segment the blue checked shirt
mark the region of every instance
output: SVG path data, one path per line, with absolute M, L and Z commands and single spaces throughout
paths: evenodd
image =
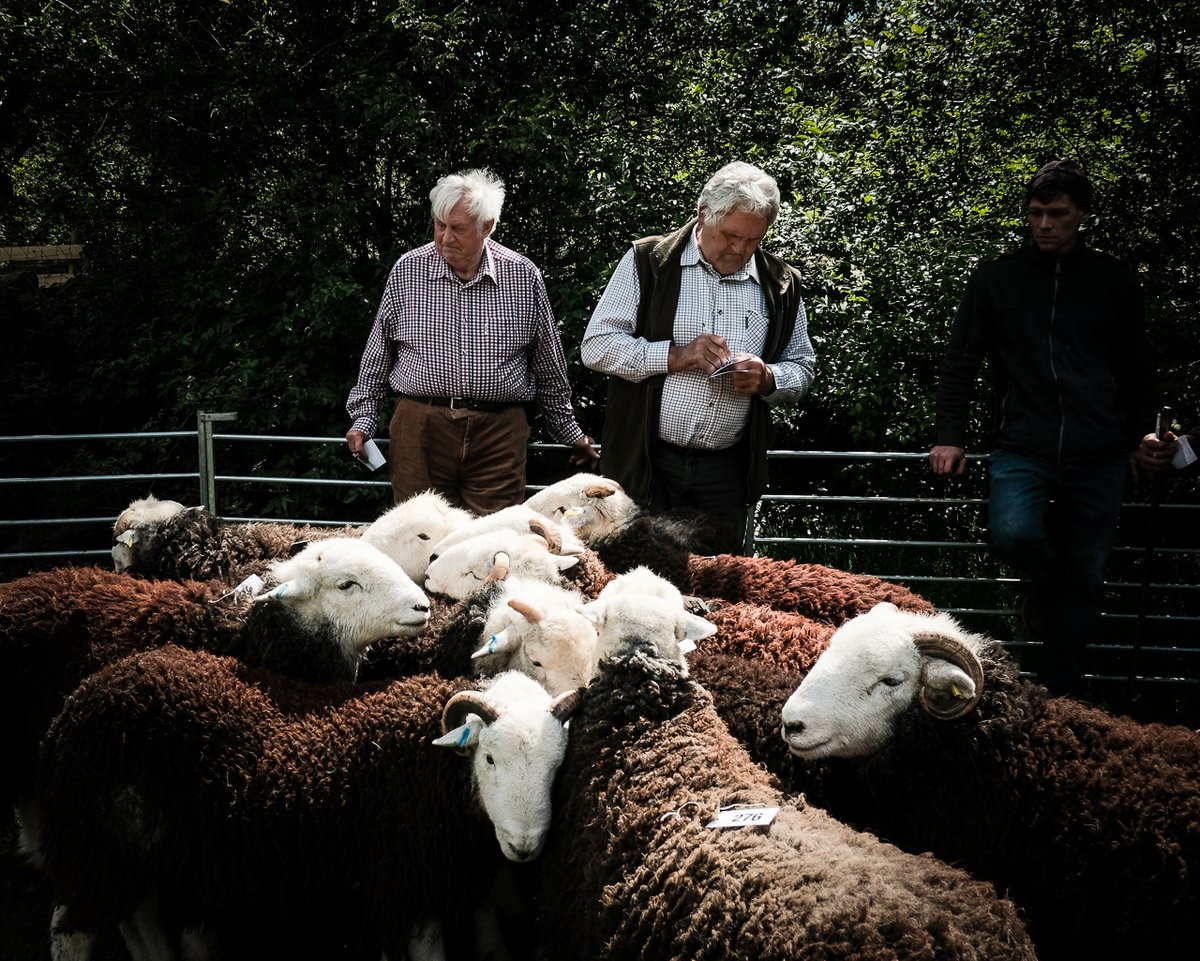
M 530 260 L 488 238 L 482 263 L 475 277 L 465 283 L 457 277 L 431 243 L 403 254 L 391 271 L 360 363 L 359 379 L 347 398 L 346 408 L 353 421 L 351 428 L 372 437 L 377 429 L 380 404 L 389 392 L 420 397 L 461 397 L 479 401 L 525 403 L 537 398 L 550 435 L 558 442 L 570 445 L 584 435 L 574 417 L 562 345 L 541 273 Z
M 727 377 L 711 379 L 701 371 L 667 373 L 670 341 L 653 342 L 634 335 L 640 292 L 632 247 L 617 266 L 584 334 L 580 356 L 588 368 L 637 383 L 655 374 L 665 374 L 659 426 L 660 439 L 679 446 L 711 450 L 729 447 L 742 437 L 752 397 L 734 392 Z M 683 346 L 705 332 L 724 336 L 732 355 L 742 351 L 761 357 L 768 329 L 768 318 L 754 258 L 735 273 L 724 278 L 701 257 L 693 232 L 682 254 L 680 298 L 674 324 L 673 343 Z M 792 336 L 778 362 L 770 364 L 777 389 L 762 399 L 774 407 L 799 399 L 809 390 L 815 371 L 815 353 L 808 337 L 806 311 L 801 301 Z

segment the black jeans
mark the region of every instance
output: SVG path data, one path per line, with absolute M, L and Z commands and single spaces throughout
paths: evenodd
M 720 553 L 744 553 L 748 513 L 748 491 L 747 486 L 749 466 L 744 442 L 722 450 L 702 450 L 679 447 L 659 440 L 651 452 L 652 475 L 651 506 L 658 509 L 694 508 L 707 515 L 719 532 L 714 548 Z

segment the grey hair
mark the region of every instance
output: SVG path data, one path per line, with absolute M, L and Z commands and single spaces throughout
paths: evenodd
M 445 176 L 440 179 L 430 193 L 431 210 L 433 218 L 444 223 L 455 205 L 461 200 L 466 200 L 466 211 L 480 228 L 489 221 L 498 222 L 505 198 L 505 186 L 502 180 L 488 169 L 479 168 Z
M 702 190 L 698 204 L 698 212 L 705 215 L 706 220 L 718 223 L 735 210 L 740 210 L 766 218 L 769 224 L 773 223 L 778 214 L 780 206 L 780 192 L 774 179 L 756 166 L 740 161 L 734 161 L 721 168 L 711 177 Z

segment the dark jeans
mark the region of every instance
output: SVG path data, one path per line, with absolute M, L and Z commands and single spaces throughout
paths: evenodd
M 1038 679 L 1055 693 L 1066 693 L 1082 676 L 1082 654 L 1088 640 L 1095 637 L 1102 611 L 1104 567 L 1113 546 L 1123 496 L 1127 459 L 1123 454 L 1095 464 L 1059 466 L 999 449 L 991 457 L 989 523 L 993 544 L 999 554 L 1032 582 L 1024 610 L 1026 626 L 1044 645 Z
M 744 442 L 726 449 L 713 451 L 684 448 L 658 441 L 652 449 L 651 458 L 652 469 L 651 506 L 658 509 L 694 508 L 706 514 L 718 530 L 718 536 L 713 546 L 717 553 L 743 553 L 745 545 L 748 513 L 747 497 L 748 463 Z

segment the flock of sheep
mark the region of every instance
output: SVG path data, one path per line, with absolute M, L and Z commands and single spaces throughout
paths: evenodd
M 0 584 L 0 702 L 7 801 L 17 813 L 23 849 L 54 890 L 48 947 L 55 961 L 86 961 L 99 940 L 119 933 L 133 960 L 234 958 L 539 959 L 969 961 L 1149 958 L 1191 954 L 1200 907 L 1200 733 L 1113 716 L 1023 680 L 999 643 L 971 633 L 902 586 L 817 565 L 706 553 L 703 526 L 641 511 L 612 480 L 580 473 L 496 514 L 476 519 L 428 492 L 401 503 L 362 530 L 224 523 L 201 509 L 148 498 L 131 504 L 114 525 L 114 568 L 64 567 Z

